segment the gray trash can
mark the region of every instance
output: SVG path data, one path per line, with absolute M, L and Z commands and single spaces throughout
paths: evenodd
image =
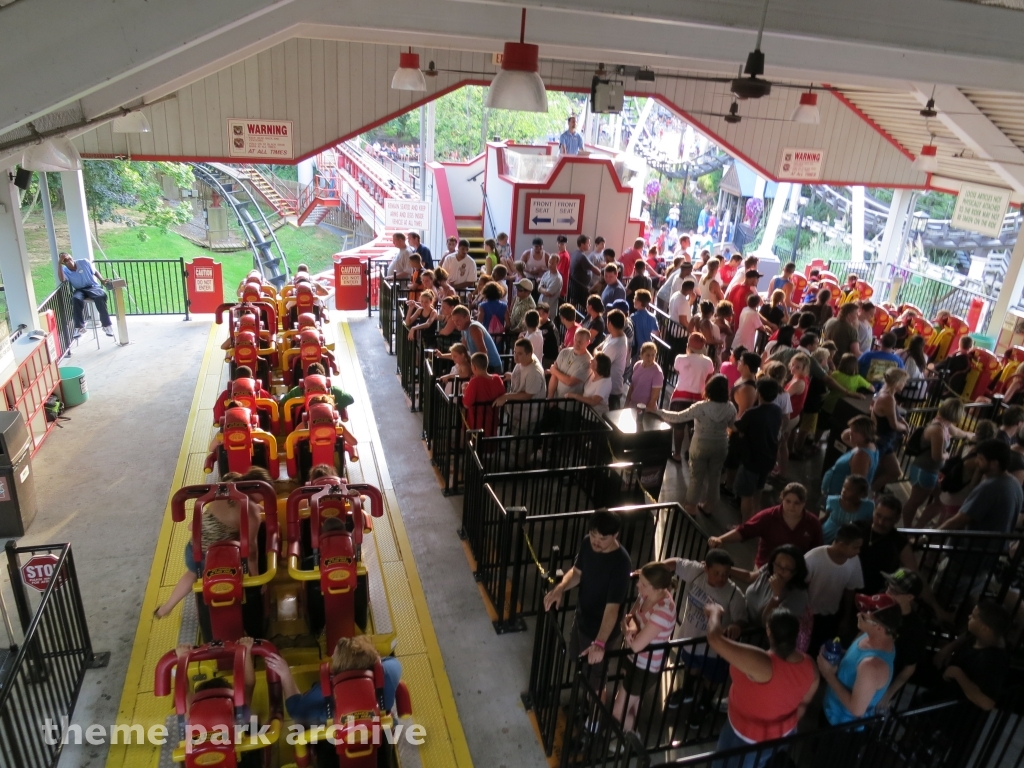
M 21 413 L 17 411 L 0 411 L 0 537 L 18 537 L 23 536 L 37 514 L 37 500 L 31 463 L 32 442 Z

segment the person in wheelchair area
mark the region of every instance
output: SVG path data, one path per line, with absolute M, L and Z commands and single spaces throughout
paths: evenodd
M 72 296 L 74 329 L 74 337 L 78 338 L 85 330 L 84 310 L 86 300 L 93 301 L 100 315 L 102 330 L 107 336 L 114 337 L 111 320 L 107 306 L 107 296 L 102 284 L 108 282 L 94 268 L 92 263 L 85 259 L 74 259 L 69 253 L 63 252 L 58 255 L 62 266 L 61 273 L 62 280 L 69 282 L 74 290 Z

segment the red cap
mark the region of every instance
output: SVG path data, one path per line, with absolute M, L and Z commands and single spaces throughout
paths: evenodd
M 896 600 L 884 592 L 874 595 L 856 594 L 855 599 L 856 611 L 861 612 L 872 613 L 879 610 L 896 606 Z

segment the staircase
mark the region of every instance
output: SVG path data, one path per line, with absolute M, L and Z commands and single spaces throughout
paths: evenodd
M 470 245 L 469 252 L 470 256 L 474 258 L 478 267 L 482 266 L 486 255 L 484 244 L 485 238 L 483 232 L 483 227 L 482 218 L 477 217 L 472 219 L 459 217 L 457 220 L 458 231 L 460 239 L 466 239 Z
M 211 188 L 231 207 L 238 221 L 242 233 L 254 255 L 254 264 L 265 278 L 278 288 L 285 284 L 289 276 L 287 262 L 271 225 L 246 185 L 242 183 L 238 171 L 234 168 L 217 163 L 191 163 L 197 179 Z
M 270 180 L 253 165 L 240 165 L 235 167 L 240 176 L 250 183 L 260 196 L 276 210 L 279 215 L 286 218 L 297 215 L 293 202 L 283 197 Z

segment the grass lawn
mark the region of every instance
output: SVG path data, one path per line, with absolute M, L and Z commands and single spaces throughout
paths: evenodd
M 237 286 L 253 267 L 252 252 L 213 253 L 172 232 L 162 233 L 151 227 L 142 228 L 149 237 L 144 241 L 139 239 L 138 229 L 104 223 L 98 231 L 103 254 L 94 248 L 94 256 L 100 273 L 110 276 L 103 268 L 104 255 L 109 259 L 184 259 L 189 261 L 196 257 L 212 257 L 223 265 L 225 300 L 232 300 Z M 275 233 L 291 269 L 303 262 L 315 273 L 329 268 L 333 254 L 342 248 L 342 239 L 328 231 L 317 227 L 297 227 L 286 225 Z M 56 288 L 45 227 L 41 213 L 37 212 L 25 224 L 25 236 L 37 301 L 41 302 Z M 70 242 L 63 212 L 54 211 L 58 249 L 70 249 Z

